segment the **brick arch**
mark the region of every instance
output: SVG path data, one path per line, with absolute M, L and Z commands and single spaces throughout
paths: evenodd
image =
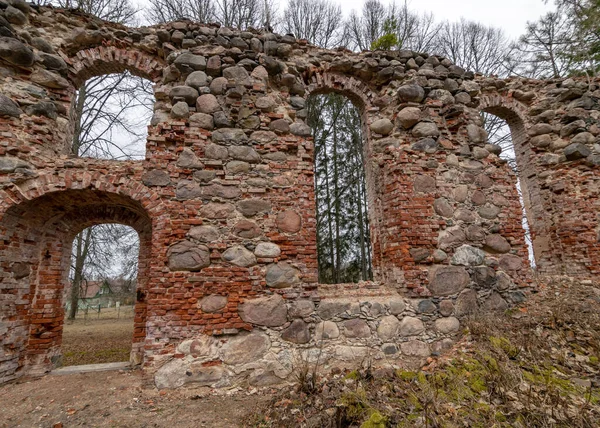
M 112 46 L 100 46 L 82 50 L 80 50 L 69 59 L 70 66 L 69 73 L 72 80 L 77 87 L 90 78 L 97 76 L 128 71 L 134 75 L 156 82 L 161 78 L 165 63 L 161 58 L 156 55 L 150 55 L 140 50 L 134 48 L 124 49 Z
M 478 110 L 492 114 L 506 121 L 510 129 L 515 149 L 528 143 L 528 139 L 526 131 L 529 125 L 527 110 L 526 106 L 514 99 L 503 96 L 499 94 L 485 94 L 481 96 Z
M 129 178 L 129 173 L 125 170 L 107 174 L 103 166 L 115 165 L 111 162 L 99 162 L 95 165 L 88 165 L 87 169 L 68 170 L 64 175 L 44 175 L 0 190 L 0 223 L 4 214 L 11 207 L 51 193 L 67 190 L 86 189 L 92 189 L 111 194 L 122 195 L 138 203 L 146 211 L 151 218 L 155 219 L 164 215 L 165 210 L 157 194 L 143 184 L 137 179 Z
M 4 205 L 0 219 L 0 231 L 5 239 L 0 248 L 0 269 L 5 272 L 2 280 L 4 288 L 13 290 L 18 298 L 9 314 L 11 326 L 28 339 L 20 344 L 15 353 L 15 369 L 22 374 L 38 374 L 50 370 L 58 361 L 62 339 L 62 327 L 64 318 L 63 301 L 63 291 L 68 275 L 71 253 L 71 245 L 75 234 L 87 227 L 103 223 L 119 223 L 133 227 L 138 233 L 140 241 L 138 284 L 138 296 L 143 296 L 148 288 L 150 262 L 152 258 L 153 220 L 166 221 L 160 213 L 166 211 L 160 205 L 151 203 L 157 197 L 149 189 L 133 180 L 122 176 L 93 174 L 83 171 L 77 171 L 67 177 L 50 176 L 32 180 L 12 189 L 10 199 L 6 191 L 3 200 L 13 202 Z M 135 311 L 134 334 L 132 340 L 132 361 L 141 362 L 146 328 L 146 302 L 142 299 L 136 303 Z M 25 274 L 20 274 L 18 268 L 25 269 Z
M 315 94 L 321 94 L 333 92 L 339 93 L 349 98 L 363 113 L 370 105 L 375 96 L 367 84 L 353 77 L 334 72 L 320 71 L 312 75 L 307 83 L 307 89 L 309 96 Z

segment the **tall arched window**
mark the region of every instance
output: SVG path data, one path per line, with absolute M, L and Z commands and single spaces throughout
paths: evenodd
M 308 122 L 312 129 L 314 142 L 316 213 L 317 221 L 317 241 L 319 272 L 319 283 L 349 283 L 373 279 L 366 184 L 364 162 L 364 141 L 362 133 L 361 118 L 358 108 L 344 95 L 336 93 L 311 95 L 308 101 Z

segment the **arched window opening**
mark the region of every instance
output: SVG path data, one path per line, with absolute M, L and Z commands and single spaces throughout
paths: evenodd
M 76 235 L 73 241 L 68 283 L 65 289 L 65 312 L 67 320 L 64 325 L 62 346 L 63 366 L 117 362 L 125 362 L 130 360 L 134 322 L 140 240 L 138 234 L 133 228 L 119 224 L 99 224 L 85 229 Z
M 491 113 L 486 112 L 482 112 L 485 129 L 488 135 L 488 142 L 501 148 L 500 158 L 505 160 L 512 170 L 514 171 L 517 178 L 515 184 L 519 198 L 522 214 L 522 224 L 525 234 L 524 236 L 528 251 L 528 257 L 531 267 L 535 267 L 535 261 L 531 229 L 527 215 L 526 203 L 524 197 L 524 186 L 522 181 L 523 173 L 518 164 L 514 141 L 514 137 L 508 122 L 504 119 Z
M 315 148 L 314 152 L 318 266 L 320 283 L 349 283 L 369 280 L 373 279 L 371 242 L 370 238 L 364 160 L 364 144 L 360 113 L 357 107 L 345 96 L 335 93 L 311 95 L 308 101 L 308 121 L 312 128 Z
M 155 101 L 151 81 L 127 72 L 97 76 L 86 80 L 79 88 L 72 105 L 72 115 L 74 126 L 74 133 L 69 152 L 74 156 L 100 159 L 129 160 L 144 159 L 147 134 L 147 126 L 150 122 Z

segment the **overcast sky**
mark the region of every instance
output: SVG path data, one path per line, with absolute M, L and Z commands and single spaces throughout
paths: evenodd
M 446 20 L 455 21 L 460 20 L 461 17 L 504 29 L 507 35 L 512 38 L 518 38 L 524 31 L 527 21 L 534 21 L 553 8 L 552 4 L 546 4 L 541 0 L 497 0 L 493 1 L 487 0 L 408 0 L 409 8 L 416 11 L 432 12 L 438 20 Z M 362 0 L 346 0 L 343 4 L 348 4 L 349 9 L 362 7 Z
M 456 21 L 463 17 L 467 19 L 502 28 L 509 37 L 516 39 L 524 32 L 527 21 L 534 21 L 553 8 L 552 1 L 547 5 L 541 0 L 412 0 L 408 0 L 408 5 L 411 10 L 423 12 L 432 12 L 439 21 L 447 20 Z M 333 0 L 341 5 L 346 17 L 353 9 L 360 11 L 365 0 Z M 135 0 L 143 10 L 143 5 L 148 4 L 148 0 Z M 283 11 L 286 0 L 280 0 L 280 11 Z M 396 4 L 402 4 L 404 0 L 397 0 Z M 389 0 L 382 0 L 383 3 L 389 3 Z

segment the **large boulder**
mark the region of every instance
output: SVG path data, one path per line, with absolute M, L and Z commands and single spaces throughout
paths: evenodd
M 252 333 L 236 336 L 230 339 L 222 348 L 223 361 L 225 364 L 234 365 L 249 363 L 257 361 L 266 354 L 270 347 L 271 343 L 268 336 L 263 333 L 257 332 L 252 332 Z
M 300 275 L 299 270 L 293 267 L 286 262 L 279 262 L 279 263 L 268 265 L 266 273 L 266 282 L 268 287 L 275 288 L 285 288 L 290 287 L 300 282 L 299 274 Z
M 446 296 L 458 293 L 470 284 L 470 278 L 469 274 L 463 266 L 441 266 L 432 269 L 430 273 L 429 284 L 429 289 L 434 296 Z
M 310 342 L 310 332 L 307 323 L 301 319 L 294 319 L 288 328 L 282 331 L 281 338 L 287 341 L 298 344 L 304 344 Z
M 28 46 L 16 39 L 9 37 L 0 37 L 0 58 L 11 64 L 23 67 L 30 67 L 33 65 L 35 58 L 33 51 Z
M 172 245 L 167 252 L 169 268 L 173 271 L 198 271 L 210 265 L 210 250 L 205 246 L 201 245 L 197 245 L 189 241 L 185 240 Z
M 255 265 L 257 262 L 255 255 L 250 251 L 241 245 L 237 245 L 229 248 L 223 253 L 222 258 L 226 261 L 236 266 L 247 267 Z
M 286 323 L 287 319 L 287 308 L 283 299 L 280 295 L 276 294 L 269 297 L 264 297 L 248 300 L 241 304 L 239 310 L 242 320 L 249 323 L 269 327 L 277 327 Z
M 418 335 L 424 332 L 425 328 L 423 322 L 418 318 L 407 316 L 403 318 L 398 327 L 398 331 L 400 335 L 405 337 L 408 336 L 413 336 Z
M 19 107 L 16 102 L 15 102 L 10 98 L 0 93 L 0 117 L 19 117 L 23 112 Z

